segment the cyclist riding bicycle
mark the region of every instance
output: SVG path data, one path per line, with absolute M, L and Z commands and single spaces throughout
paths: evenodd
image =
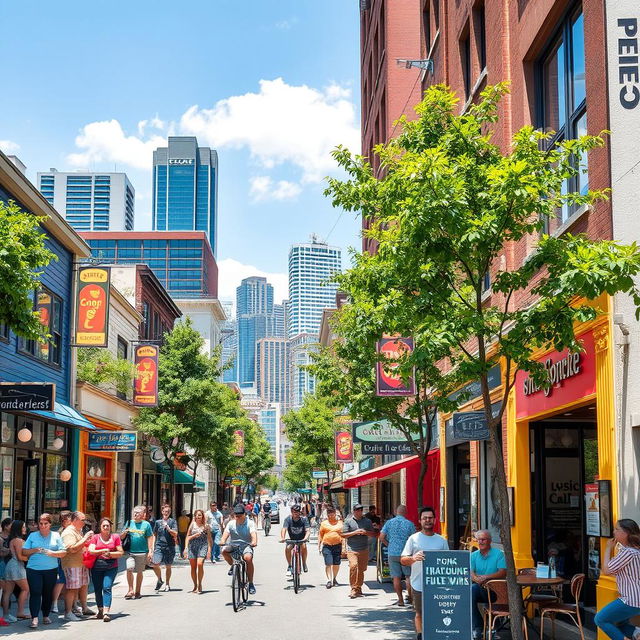
M 222 554 L 227 563 L 231 566 L 233 565 L 233 559 L 232 554 L 235 547 L 239 548 L 242 553 L 247 566 L 247 575 L 249 583 L 249 593 L 253 595 L 256 591 L 253 580 L 254 576 L 253 550 L 257 545 L 257 534 L 255 524 L 248 517 L 242 504 L 237 504 L 233 510 L 236 519 L 230 520 L 225 529 L 220 542 L 222 548 Z M 231 569 L 228 574 L 231 575 L 232 571 Z
M 272 509 L 271 505 L 269 501 L 265 501 L 262 506 L 263 522 L 263 528 L 264 526 L 264 522 L 272 516 L 270 516 Z
M 285 542 L 286 539 L 300 541 L 303 543 L 300 547 L 304 572 L 307 572 L 307 548 L 306 544 L 310 535 L 310 526 L 307 518 L 301 516 L 301 509 L 300 505 L 294 504 L 291 508 L 291 515 L 285 519 L 281 531 L 281 538 L 280 542 Z M 292 572 L 291 559 L 293 544 L 287 543 L 285 550 L 285 554 L 287 562 L 287 572 Z

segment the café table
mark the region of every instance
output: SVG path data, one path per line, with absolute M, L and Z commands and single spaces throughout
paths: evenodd
M 530 588 L 533 590 L 538 587 L 542 587 L 546 586 L 549 587 L 563 584 L 566 580 L 562 577 L 548 578 L 540 578 L 533 574 L 520 574 L 516 576 L 518 585 L 523 589 Z M 527 625 L 540 636 L 539 631 L 535 629 L 534 625 L 532 620 L 525 616 L 527 621 Z

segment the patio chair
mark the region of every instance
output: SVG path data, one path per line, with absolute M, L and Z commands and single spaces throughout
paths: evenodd
M 489 603 L 483 605 L 483 638 L 490 638 L 490 632 L 494 630 L 498 620 L 510 618 L 508 599 L 507 585 L 506 580 L 489 580 L 484 585 L 487 590 Z M 526 623 L 526 618 L 523 613 L 521 617 L 525 638 L 528 640 L 528 631 Z M 492 593 L 496 597 L 492 603 Z
M 523 599 L 525 607 L 529 605 L 533 607 L 534 611 L 539 608 L 541 604 L 554 604 L 562 602 L 562 584 L 558 585 L 550 585 L 537 588 L 533 587 L 530 590 L 528 596 Z M 536 568 L 524 568 L 519 570 L 518 571 L 518 575 L 536 575 Z M 542 593 L 540 589 L 543 589 L 551 593 Z
M 552 638 L 555 638 L 555 617 L 560 614 L 569 616 L 573 623 L 577 626 L 581 636 L 581 640 L 584 640 L 584 634 L 580 611 L 579 601 L 586 574 L 575 574 L 571 580 L 570 589 L 571 595 L 575 600 L 575 604 L 566 604 L 561 602 L 554 604 L 543 604 L 539 605 L 540 617 L 540 639 L 543 640 L 544 636 L 544 624 L 545 616 L 550 617 L 552 621 Z

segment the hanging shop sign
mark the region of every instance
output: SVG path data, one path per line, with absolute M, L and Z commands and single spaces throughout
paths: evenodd
M 595 356 L 594 339 L 593 332 L 589 331 L 579 336 L 578 340 L 582 345 L 584 352 L 569 352 L 568 348 L 560 352 L 552 352 L 539 359 L 547 371 L 548 379 L 550 384 L 548 388 L 540 387 L 532 380 L 528 372 L 524 371 L 517 371 L 515 384 L 516 392 L 516 418 L 522 418 L 541 413 L 566 405 L 596 393 Z
M 108 319 L 110 288 L 110 269 L 101 267 L 80 267 L 78 273 L 78 285 L 76 299 L 76 328 L 74 342 L 75 346 L 108 347 Z
M 34 410 L 53 411 L 55 403 L 55 384 L 51 383 L 30 383 L 8 382 L 0 382 L 0 411 L 30 411 Z
M 400 365 L 399 360 L 411 354 L 414 349 L 414 339 L 410 337 L 385 337 L 377 342 L 377 353 L 385 359 L 376 363 L 376 395 L 381 396 L 415 396 L 415 378 L 413 374 L 405 381 L 396 371 Z
M 328 479 L 328 475 L 326 470 L 325 470 L 314 468 L 312 471 L 312 478 L 315 479 Z
M 471 590 L 472 586 L 470 560 L 470 553 L 466 551 L 429 551 L 424 554 L 422 577 L 422 625 L 422 638 L 437 638 L 441 640 L 459 640 L 472 637 L 472 622 L 471 613 L 472 609 Z
M 158 346 L 151 344 L 142 344 L 135 347 L 135 370 L 133 404 L 137 406 L 143 406 L 150 407 L 158 405 L 158 360 L 159 350 Z
M 335 460 L 337 464 L 353 463 L 353 441 L 351 433 L 349 431 L 341 430 L 335 432 Z
M 380 421 L 362 422 L 353 424 L 353 441 L 361 445 L 361 453 L 364 455 L 387 455 L 412 454 L 414 451 L 401 430 L 393 426 L 386 420 L 378 420 Z M 418 434 L 414 434 L 414 439 L 419 439 Z
M 453 436 L 458 440 L 467 441 L 474 441 L 485 440 L 489 438 L 489 431 L 487 422 L 484 411 L 471 411 L 467 412 L 458 412 L 453 414 L 452 419 Z
M 89 432 L 88 437 L 88 449 L 91 451 L 137 451 L 137 432 L 133 431 L 106 431 L 99 431 Z
M 233 435 L 234 439 L 232 455 L 240 457 L 244 456 L 245 450 L 245 432 L 239 429 L 234 431 Z

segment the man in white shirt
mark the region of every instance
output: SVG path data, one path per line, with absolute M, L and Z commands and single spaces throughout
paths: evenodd
M 425 551 L 444 550 L 449 550 L 447 541 L 441 536 L 434 533 L 435 517 L 435 512 L 433 508 L 428 506 L 422 508 L 420 512 L 420 521 L 421 531 L 410 536 L 406 543 L 401 556 L 401 565 L 412 567 L 410 581 L 413 594 L 413 602 L 415 610 L 415 626 L 417 634 L 417 640 L 422 640 L 422 563 Z
M 211 556 L 211 560 L 213 564 L 220 561 L 220 540 L 224 529 L 223 522 L 223 513 L 217 509 L 217 503 L 212 501 L 210 504 L 210 509 L 205 512 L 205 519 L 212 531 L 213 545 Z

